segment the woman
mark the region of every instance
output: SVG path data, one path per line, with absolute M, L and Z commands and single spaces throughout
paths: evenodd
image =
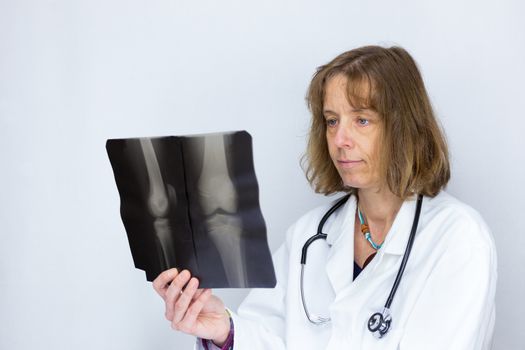
M 273 349 L 490 349 L 495 318 L 496 254 L 491 233 L 477 212 L 443 191 L 450 175 L 446 142 L 438 125 L 416 63 L 403 48 L 368 46 L 345 52 L 318 69 L 310 85 L 307 98 L 312 117 L 306 160 L 306 175 L 316 191 L 327 195 L 339 192 L 350 193 L 350 198 L 328 218 L 323 228 L 327 242 L 317 241 L 310 246 L 302 280 L 300 259 L 303 245 L 315 232 L 322 217 L 333 204 L 314 209 L 298 220 L 287 232 L 286 242 L 273 254 L 278 283 L 275 289 L 253 289 L 236 313 L 225 311 L 222 301 L 207 290 L 198 289 L 198 281 L 186 271 L 167 270 L 154 281 L 154 287 L 166 303 L 166 316 L 173 328 L 199 337 L 198 346 L 206 348 Z M 400 268 L 419 205 L 418 196 L 422 198 L 416 234 L 405 269 L 390 307 L 389 331 L 380 339 L 377 325 L 370 321 L 371 315 L 382 311 Z M 305 308 L 311 312 L 307 318 Z

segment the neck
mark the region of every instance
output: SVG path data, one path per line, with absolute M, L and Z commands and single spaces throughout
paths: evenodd
M 384 234 L 389 230 L 402 204 L 403 200 L 388 190 L 366 189 L 358 189 L 359 207 L 362 212 L 365 216 L 368 224 L 371 228 L 374 227 Z

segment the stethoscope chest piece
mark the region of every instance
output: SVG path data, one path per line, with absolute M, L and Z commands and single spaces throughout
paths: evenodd
M 377 312 L 372 315 L 369 319 L 368 324 L 368 329 L 377 339 L 384 337 L 390 329 L 392 319 L 390 315 L 390 311 L 388 308 L 384 308 L 382 312 Z

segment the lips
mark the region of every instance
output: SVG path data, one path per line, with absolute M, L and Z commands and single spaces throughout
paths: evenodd
M 362 164 L 363 161 L 361 160 L 337 160 L 338 165 L 342 168 L 349 169 L 357 166 L 361 164 Z

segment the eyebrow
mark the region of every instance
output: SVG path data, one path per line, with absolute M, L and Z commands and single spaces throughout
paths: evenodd
M 368 110 L 368 108 L 355 108 L 350 111 L 352 112 L 363 112 Z M 337 113 L 333 111 L 328 109 L 324 109 L 323 112 L 324 113 L 333 114 L 337 115 Z

